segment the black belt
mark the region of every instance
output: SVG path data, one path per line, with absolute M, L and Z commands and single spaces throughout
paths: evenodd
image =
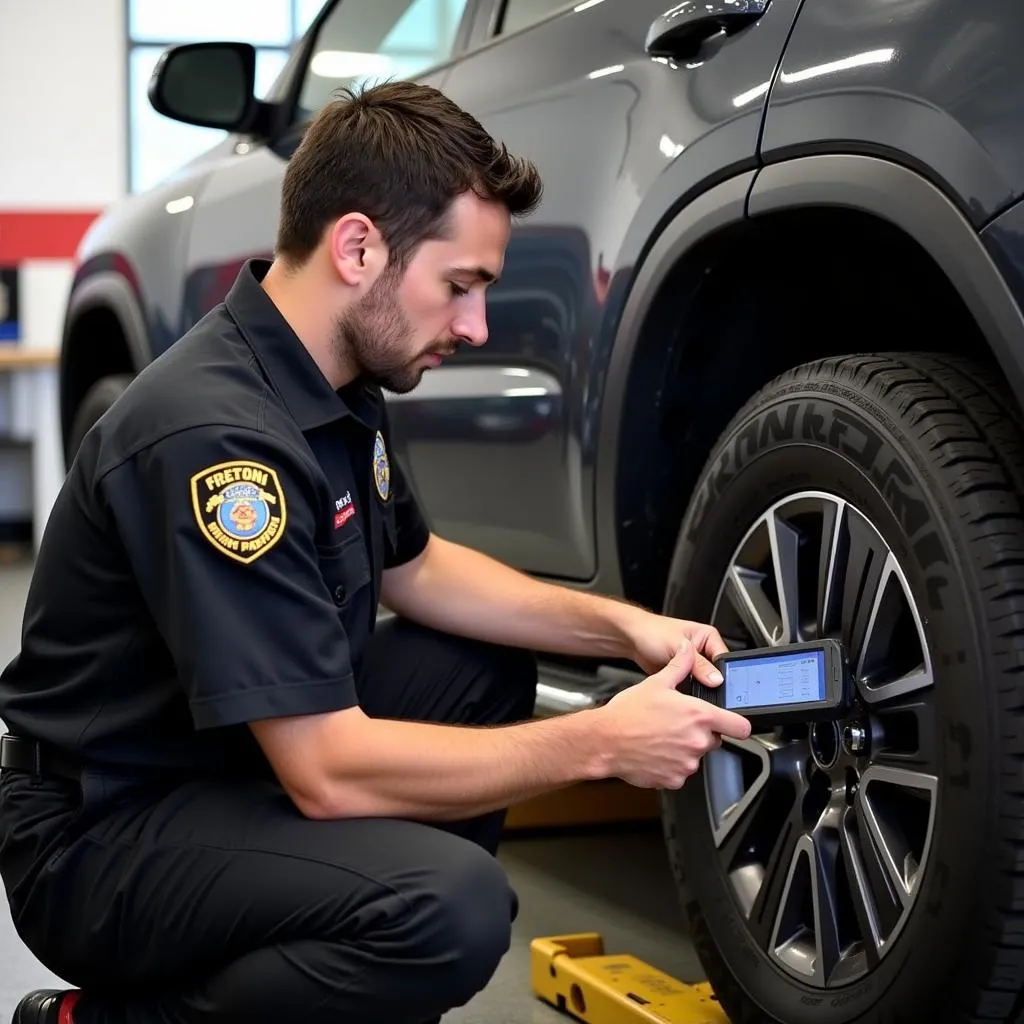
M 13 771 L 27 773 L 39 778 L 50 776 L 57 776 L 80 781 L 82 766 L 78 759 L 59 749 L 36 740 L 5 733 L 0 738 L 0 772 Z

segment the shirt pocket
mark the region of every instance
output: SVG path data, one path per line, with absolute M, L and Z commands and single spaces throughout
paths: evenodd
M 368 555 L 363 537 L 359 534 L 353 532 L 343 543 L 319 550 L 320 569 L 329 593 L 335 605 L 340 609 L 346 609 L 367 585 L 371 582 L 372 574 Z

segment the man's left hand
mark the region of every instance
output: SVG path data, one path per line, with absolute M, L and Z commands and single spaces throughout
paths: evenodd
M 628 642 L 633 648 L 631 656 L 644 671 L 651 674 L 664 668 L 684 643 L 689 642 L 694 648 L 693 676 L 705 685 L 718 686 L 723 679 L 710 660 L 729 651 L 718 631 L 708 624 L 650 613 L 643 613 L 635 618 L 626 629 Z

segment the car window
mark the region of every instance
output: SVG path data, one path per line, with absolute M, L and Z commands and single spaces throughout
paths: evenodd
M 566 0 L 506 0 L 500 27 L 500 34 L 508 34 L 528 26 L 545 18 L 549 15 L 558 10 L 566 7 Z
M 355 88 L 380 80 L 411 78 L 450 58 L 457 33 L 468 0 L 340 0 L 319 30 L 302 86 L 294 119 L 301 122 L 310 119 L 344 87 Z

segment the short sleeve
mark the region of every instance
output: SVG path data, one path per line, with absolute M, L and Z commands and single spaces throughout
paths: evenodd
M 284 443 L 256 430 L 231 427 L 202 427 L 181 431 L 134 455 L 104 476 L 101 485 L 147 604 L 175 662 L 197 728 L 233 725 L 265 718 L 322 713 L 345 709 L 357 703 L 347 635 L 321 571 L 315 537 L 319 500 L 315 469 Z
M 386 545 L 383 565 L 385 569 L 397 567 L 414 559 L 424 550 L 429 539 L 430 532 L 421 508 L 403 470 L 399 459 L 394 458 L 391 467 L 391 484 L 393 491 L 395 532 L 394 542 Z

